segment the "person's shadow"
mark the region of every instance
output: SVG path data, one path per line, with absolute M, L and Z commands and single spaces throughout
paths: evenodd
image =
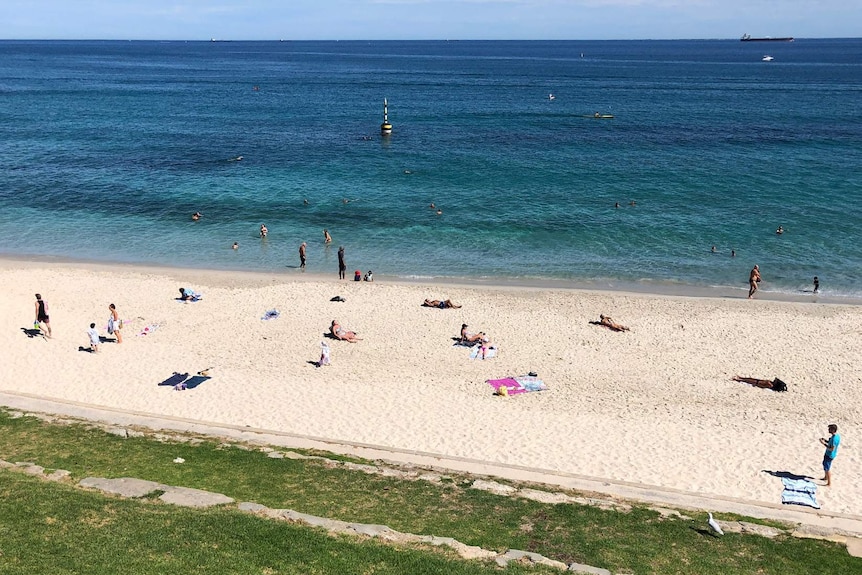
M 796 480 L 805 479 L 813 479 L 815 478 L 805 475 L 800 475 L 787 471 L 782 471 L 762 470 L 762 472 L 769 474 L 775 477 L 782 478 L 787 478 Z
M 40 329 L 28 328 L 22 327 L 21 329 L 24 334 L 29 338 L 43 337 L 43 340 L 46 336 Z

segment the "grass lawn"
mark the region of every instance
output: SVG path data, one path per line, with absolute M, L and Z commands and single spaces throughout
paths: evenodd
M 705 513 L 693 520 L 661 517 L 657 512 L 638 506 L 626 512 L 569 504 L 550 505 L 523 499 L 503 497 L 468 488 L 473 478 L 454 475 L 442 484 L 388 478 L 330 466 L 315 460 L 271 459 L 264 453 L 209 439 L 197 444 L 158 441 L 147 437 L 123 438 L 81 425 L 49 425 L 34 418 L 15 418 L 0 410 L 0 460 L 31 461 L 48 469 L 69 469 L 75 482 L 87 476 L 133 477 L 223 493 L 239 501 L 252 501 L 274 508 L 285 508 L 344 521 L 385 524 L 397 531 L 453 537 L 466 544 L 501 551 L 511 548 L 533 551 L 559 561 L 584 563 L 622 573 L 700 574 L 862 574 L 862 559 L 850 558 L 843 545 L 817 540 L 732 534 L 717 539 L 705 531 Z M 183 509 L 157 502 L 124 501 L 0 470 L 0 573 L 192 573 L 205 570 L 209 573 L 406 573 L 472 573 L 501 572 L 492 564 L 455 560 L 441 552 L 328 536 L 317 530 L 249 516 L 229 508 L 203 511 Z M 172 462 L 177 456 L 187 460 L 182 466 Z M 521 568 L 513 566 L 506 573 L 519 573 Z

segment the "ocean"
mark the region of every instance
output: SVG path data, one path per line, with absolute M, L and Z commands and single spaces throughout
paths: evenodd
M 491 281 L 547 281 L 565 285 L 634 286 L 648 290 L 746 288 L 749 269 L 758 263 L 766 291 L 803 295 L 818 275 L 824 296 L 862 297 L 862 39 L 798 39 L 794 42 L 744 43 L 734 40 L 659 41 L 171 42 L 129 41 L 0 41 L 0 128 L 5 156 L 0 176 L 0 254 L 298 274 L 298 244 L 308 242 L 308 272 L 337 275 L 337 248 L 344 245 L 348 272 L 373 270 L 375 276 Z M 388 99 L 392 135 L 380 136 L 384 98 Z M 324 228 L 334 237 L 332 246 L 323 246 Z M 257 237 L 261 223 L 270 229 L 265 241 Z

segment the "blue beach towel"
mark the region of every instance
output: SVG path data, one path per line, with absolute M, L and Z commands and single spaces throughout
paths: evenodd
M 175 386 L 182 383 L 189 377 L 189 373 L 180 373 L 174 372 L 174 374 L 162 382 L 158 383 L 159 386 Z
M 820 509 L 820 505 L 816 502 L 816 496 L 817 485 L 806 479 L 793 479 L 785 477 L 781 479 L 784 485 L 784 490 L 782 494 L 782 504 L 794 504 L 812 507 L 816 509 Z
M 193 389 L 211 378 L 212 377 L 206 376 L 197 375 L 190 378 L 184 382 L 185 386 L 185 389 Z

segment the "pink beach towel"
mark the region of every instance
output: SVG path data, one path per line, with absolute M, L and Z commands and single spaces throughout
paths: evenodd
M 512 378 L 506 378 L 490 380 L 486 380 L 489 385 L 499 394 L 499 387 L 506 387 L 508 395 L 518 394 L 535 391 L 543 391 L 548 389 L 544 382 L 536 377 L 532 376 L 519 376 Z

